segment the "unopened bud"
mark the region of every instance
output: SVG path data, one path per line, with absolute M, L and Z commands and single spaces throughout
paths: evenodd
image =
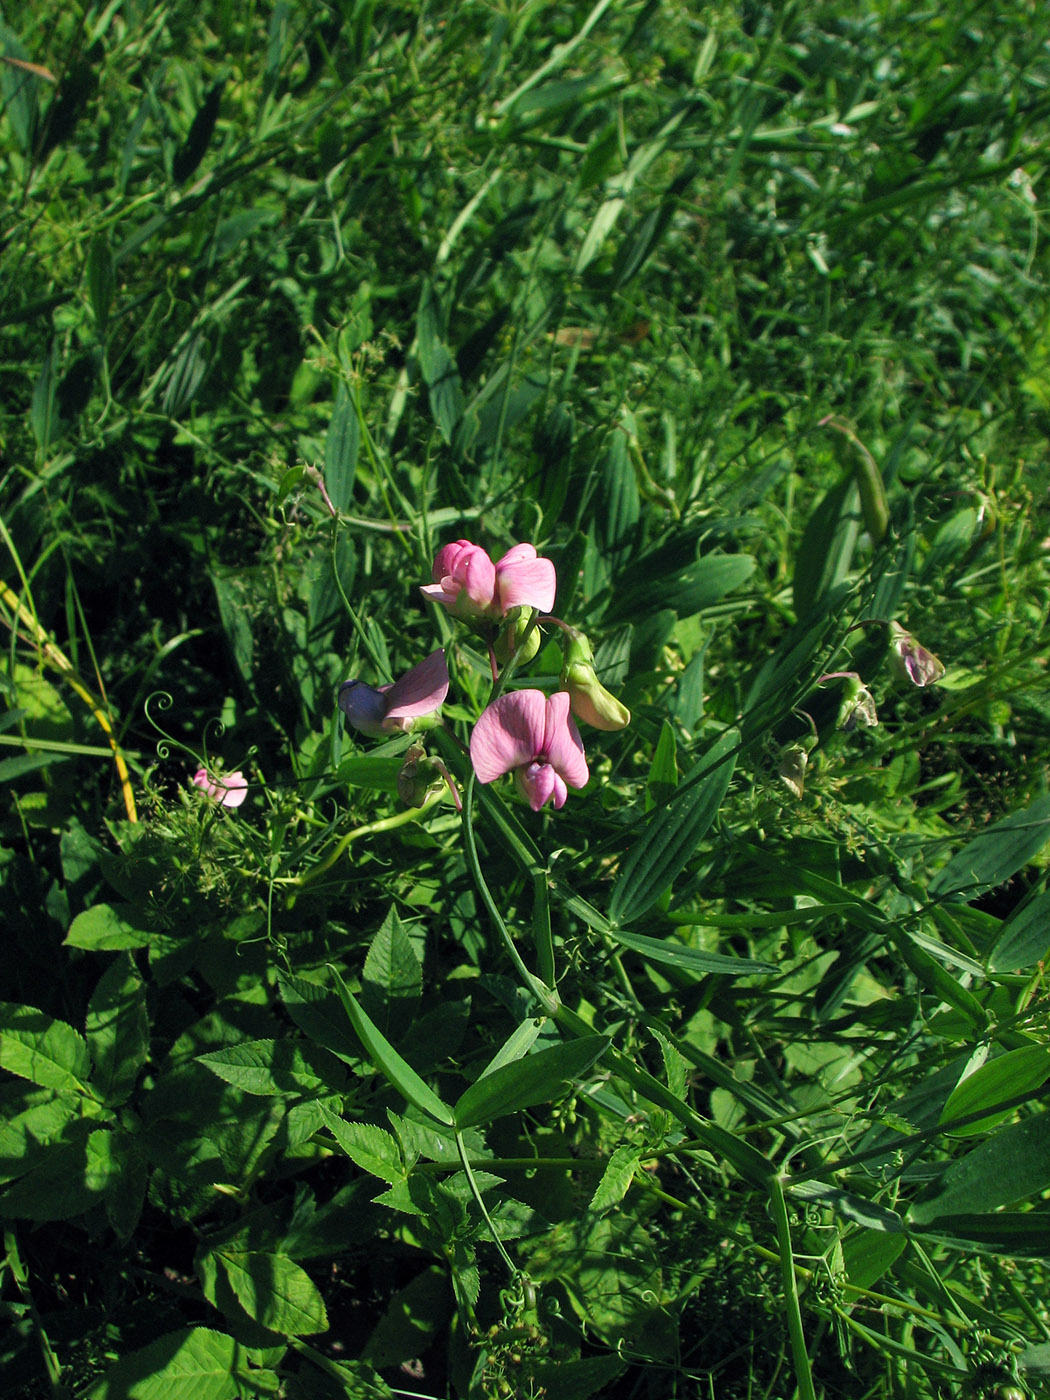
M 529 626 L 534 610 L 527 606 L 518 606 L 509 610 L 504 621 L 504 625 L 495 642 L 493 650 L 499 664 L 504 665 L 513 657 L 520 666 L 534 659 L 539 650 L 542 638 L 539 626 Z
M 875 727 L 878 723 L 877 713 L 873 697 L 859 676 L 848 678 L 842 705 L 839 714 L 839 728 L 846 732 L 851 732 L 858 727 Z
M 427 756 L 422 744 L 414 744 L 407 750 L 405 761 L 397 777 L 397 791 L 402 802 L 409 807 L 422 807 L 445 784 L 445 776 L 442 763 Z
M 559 685 L 569 694 L 571 710 L 575 716 L 599 730 L 616 731 L 627 727 L 631 719 L 630 711 L 601 684 L 594 669 L 592 648 L 586 635 L 575 628 L 565 627 L 564 662 Z
M 801 799 L 803 795 L 805 774 L 808 758 L 808 752 L 800 742 L 789 746 L 783 750 L 777 770 L 779 777 L 797 799 Z

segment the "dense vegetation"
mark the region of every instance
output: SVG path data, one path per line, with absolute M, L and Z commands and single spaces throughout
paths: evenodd
M 998 1397 L 1040 1393 L 1050 1372 L 1049 689 L 1045 662 L 1050 585 L 1050 299 L 1045 196 L 1050 127 L 1050 12 L 1041 4 L 760 3 L 298 0 L 81 0 L 6 9 L 0 19 L 0 618 L 4 623 L 0 854 L 5 953 L 0 968 L 0 1377 L 10 1400 L 283 1397 L 643 1398 Z

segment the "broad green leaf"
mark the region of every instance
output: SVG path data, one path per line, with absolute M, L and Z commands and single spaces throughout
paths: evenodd
M 36 1008 L 10 1003 L 0 1003 L 0 1065 L 12 1073 L 45 1087 L 63 1091 L 84 1091 L 89 1082 L 91 1070 L 91 1058 L 83 1037 L 66 1023 L 48 1016 Z
M 968 902 L 1005 881 L 1027 864 L 1050 839 L 1050 794 L 1044 794 L 1026 809 L 1011 814 L 982 831 L 955 855 L 930 883 L 929 896 L 935 900 L 956 897 Z
M 211 1329 L 197 1327 L 168 1333 L 120 1360 L 83 1395 L 82 1400 L 190 1400 L 237 1400 L 241 1393 L 233 1372 L 239 1348 L 232 1338 Z
M 647 812 L 657 805 L 669 799 L 678 783 L 678 772 L 674 726 L 664 719 L 648 774 L 645 798 L 645 808 Z
M 871 1230 L 899 1233 L 904 1229 L 903 1221 L 898 1213 L 864 1197 L 815 1180 L 806 1180 L 788 1184 L 789 1193 L 794 1199 L 817 1202 L 844 1217 Z
M 687 946 L 674 939 L 656 939 L 611 926 L 608 930 L 609 937 L 626 947 L 635 951 L 649 961 L 676 966 L 688 971 L 733 976 L 773 973 L 777 970 L 775 965 L 757 960 L 708 952 Z
M 730 729 L 715 742 L 699 762 L 686 776 L 669 802 L 650 813 L 642 827 L 641 834 L 632 843 L 610 901 L 609 916 L 613 924 L 628 925 L 654 903 L 688 861 L 715 818 L 730 783 L 740 742 L 738 731 Z
M 74 1121 L 80 1119 L 81 1095 L 73 1093 L 57 1095 L 53 1092 L 19 1081 L 10 1081 L 0 1092 L 0 1186 L 15 1179 L 40 1163 L 49 1142 L 61 1136 Z
M 329 964 L 341 1000 L 353 1027 L 373 1064 L 406 1099 L 442 1126 L 449 1128 L 455 1123 L 453 1112 L 399 1054 L 380 1032 L 348 989 L 337 968 Z
M 105 1104 L 112 1105 L 123 1103 L 131 1091 L 149 1053 L 150 1025 L 147 1009 L 145 985 L 129 953 L 123 952 L 116 957 L 99 980 L 89 1004 L 86 1020 L 87 1041 L 94 1067 L 91 1086 Z
M 924 1225 L 939 1216 L 963 1214 L 981 1214 L 1036 1197 L 1050 1186 L 1050 1112 L 1045 1111 L 1003 1128 L 950 1165 L 936 1184 L 911 1207 L 908 1220 Z
M 409 1361 L 425 1352 L 433 1335 L 447 1324 L 453 1299 L 445 1269 L 431 1264 L 392 1296 L 363 1350 L 363 1357 L 376 1366 L 393 1367 Z
M 392 906 L 372 942 L 364 964 L 360 997 L 361 1004 L 384 1035 L 396 1038 L 410 1025 L 418 1006 L 422 990 L 422 971 L 419 958 L 396 909 Z
M 115 951 L 147 946 L 155 931 L 141 927 L 141 916 L 133 906 L 100 903 L 78 914 L 73 920 L 65 940 L 66 945 L 94 951 Z
M 98 1128 L 87 1118 L 69 1124 L 59 1137 L 53 1139 L 33 1167 L 16 1181 L 0 1198 L 0 1216 L 41 1221 L 67 1220 L 81 1215 L 100 1201 L 113 1170 L 108 1145 L 109 1131 Z
M 343 1075 L 338 1066 L 327 1058 L 324 1051 L 307 1042 L 290 1039 L 241 1041 L 225 1049 L 204 1054 L 198 1060 L 222 1079 L 248 1094 L 284 1097 L 336 1092 L 342 1087 Z
M 907 1247 L 909 1237 L 903 1232 L 893 1233 L 876 1229 L 863 1229 L 849 1235 L 843 1242 L 843 1260 L 848 1280 L 854 1287 L 871 1288 L 876 1281 L 883 1276 Z
M 393 1185 L 406 1179 L 406 1168 L 396 1141 L 392 1135 L 379 1127 L 371 1124 L 346 1120 L 322 1105 L 321 1112 L 324 1123 L 348 1157 L 363 1170 Z
M 307 1273 L 291 1259 L 279 1253 L 219 1249 L 214 1254 L 226 1274 L 232 1291 L 247 1314 L 263 1328 L 289 1336 L 309 1335 L 327 1330 L 328 1321 L 323 1299 Z
M 340 999 L 329 987 L 278 969 L 277 975 L 282 1000 L 292 1020 L 313 1043 L 329 1051 L 345 1062 L 355 1064 L 361 1062 L 360 1042 L 346 1024 L 346 1017 Z
M 602 1214 L 619 1204 L 626 1194 L 633 1179 L 637 1165 L 642 1155 L 642 1148 L 626 1144 L 615 1149 L 592 1196 L 588 1209 L 598 1214 Z
M 1046 891 L 1024 903 L 1010 915 L 1003 926 L 988 958 L 989 969 L 998 972 L 1012 972 L 1027 969 L 1044 960 L 1050 950 L 1050 891 Z
M 345 382 L 341 381 L 337 385 L 332 414 L 325 441 L 324 482 L 333 504 L 338 511 L 347 511 L 351 505 L 360 441 L 360 428 L 355 402 Z
M 983 1133 L 1016 1112 L 1016 1105 L 996 1113 L 996 1106 L 1006 1101 L 1034 1094 L 1050 1075 L 1050 1046 L 1032 1045 L 1008 1051 L 988 1061 L 964 1079 L 950 1095 L 944 1107 L 940 1120 L 954 1136 L 972 1136 Z M 968 1116 L 987 1108 L 993 1111 L 976 1121 L 959 1128 L 950 1127 L 951 1120 Z
M 526 1056 L 486 1073 L 464 1092 L 455 1106 L 455 1126 L 459 1130 L 484 1123 L 537 1104 L 549 1102 L 560 1095 L 565 1082 L 577 1079 L 598 1059 L 610 1043 L 606 1036 L 588 1035 Z
M 513 1063 L 529 1053 L 545 1024 L 545 1017 L 530 1017 L 520 1023 L 481 1073 L 479 1079 L 507 1064 Z

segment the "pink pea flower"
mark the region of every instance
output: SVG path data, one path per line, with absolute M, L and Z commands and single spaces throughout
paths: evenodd
M 894 621 L 891 625 L 890 656 L 891 666 L 899 679 L 908 681 L 920 688 L 935 683 L 946 673 L 942 661 L 924 647 L 898 623 Z
M 354 727 L 371 737 L 382 737 L 394 733 L 429 727 L 436 722 L 436 714 L 447 695 L 449 679 L 444 649 L 438 649 L 394 683 L 375 688 L 359 680 L 348 680 L 340 687 L 338 700 L 339 707 Z
M 505 694 L 486 708 L 474 726 L 470 740 L 470 755 L 478 780 L 485 785 L 512 770 L 519 789 L 535 812 L 551 800 L 556 810 L 565 804 L 568 787 L 581 788 L 588 782 L 589 773 L 579 732 L 570 714 L 569 695 L 561 691 L 548 698 L 539 690 L 527 689 Z
M 227 808 L 236 809 L 243 803 L 247 795 L 248 782 L 240 770 L 219 777 L 211 774 L 204 768 L 200 768 L 195 774 L 192 780 L 195 785 L 206 793 L 212 800 Z
M 421 588 L 424 597 L 441 604 L 454 615 L 463 619 L 499 619 L 515 606 L 533 607 L 548 614 L 553 608 L 556 590 L 556 573 L 551 560 L 538 558 L 535 546 L 519 542 L 494 564 L 485 550 L 465 540 L 459 540 L 442 548 L 435 559 L 432 571 L 434 582 Z

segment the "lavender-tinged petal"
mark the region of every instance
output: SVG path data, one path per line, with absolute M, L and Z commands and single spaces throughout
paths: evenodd
M 349 680 L 340 687 L 338 705 L 351 724 L 360 731 L 372 737 L 381 737 L 385 732 L 382 726 L 387 710 L 387 697 L 384 692 L 357 680 Z
M 570 714 L 570 697 L 565 691 L 558 691 L 547 701 L 545 730 L 542 752 L 569 786 L 582 789 L 590 778 L 582 741 L 576 725 Z
M 516 606 L 536 607 L 541 613 L 549 613 L 553 608 L 556 594 L 557 582 L 554 564 L 548 559 L 525 559 L 507 564 L 502 561 L 496 567 L 496 589 L 499 606 L 502 614 Z
M 552 797 L 556 808 L 564 804 L 567 791 L 565 786 L 549 763 L 535 761 L 515 770 L 515 783 L 533 810 L 538 812 Z
M 400 678 L 385 694 L 386 707 L 385 716 L 387 720 L 397 720 L 429 714 L 437 710 L 446 698 L 449 686 L 449 677 L 443 649 L 438 649 Z
M 544 734 L 546 714 L 546 701 L 541 691 L 523 690 L 502 696 L 485 709 L 473 728 L 470 740 L 470 755 L 478 780 L 483 783 L 491 782 L 503 774 L 530 762 L 539 754 Z

